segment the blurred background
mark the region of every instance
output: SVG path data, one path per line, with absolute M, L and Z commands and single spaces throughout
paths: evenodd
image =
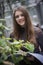
M 8 36 L 9 38 L 9 36 L 13 29 L 13 22 L 12 18 L 13 10 L 17 7 L 21 6 L 21 5 L 25 6 L 28 10 L 30 14 L 30 15 L 33 25 L 37 26 L 41 26 L 40 27 L 43 31 L 43 0 L 0 0 L 0 26 L 2 24 L 9 28 L 10 29 L 4 30 L 4 33 L 7 38 Z

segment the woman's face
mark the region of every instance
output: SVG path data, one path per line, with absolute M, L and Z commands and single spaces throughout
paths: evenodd
M 26 26 L 25 25 L 25 19 L 24 14 L 20 11 L 16 11 L 15 14 L 16 22 L 22 27 Z

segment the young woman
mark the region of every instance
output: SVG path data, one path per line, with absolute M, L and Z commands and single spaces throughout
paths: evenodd
M 12 40 L 10 40 L 12 43 L 13 39 L 14 38 L 18 40 L 21 40 L 28 41 L 35 45 L 35 51 L 33 52 L 39 52 L 39 46 L 36 41 L 34 30 L 30 17 L 29 13 L 28 13 L 27 9 L 22 6 L 15 9 L 17 10 L 14 10 L 13 17 L 13 24 L 14 28 L 13 26 L 14 29 L 12 33 L 10 34 L 10 38 L 12 38 Z M 20 65 L 22 64 L 20 61 Z M 24 63 L 23 60 L 22 62 Z
M 19 39 L 26 41 L 27 41 L 27 40 L 31 42 L 36 46 L 37 46 L 36 39 L 35 40 L 35 35 L 32 23 L 31 24 L 31 20 L 28 12 L 27 13 L 27 9 L 25 9 L 25 8 L 21 6 L 22 7 L 18 7 L 15 11 L 14 9 L 13 18 L 13 24 L 14 28 L 13 26 L 14 29 L 12 33 L 10 35 L 11 38 L 16 38 L 14 39 L 21 40 Z

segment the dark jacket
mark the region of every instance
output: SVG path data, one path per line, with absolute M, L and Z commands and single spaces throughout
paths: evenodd
M 33 29 L 35 30 L 35 34 L 38 45 L 40 45 L 41 49 L 41 52 L 43 52 L 43 32 L 40 28 L 36 27 Z

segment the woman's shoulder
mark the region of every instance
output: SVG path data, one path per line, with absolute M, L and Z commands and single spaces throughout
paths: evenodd
M 38 27 L 34 27 L 34 30 L 36 38 L 38 38 L 43 37 L 43 31 Z
M 38 27 L 34 26 L 34 29 L 35 33 L 42 33 L 42 30 Z

